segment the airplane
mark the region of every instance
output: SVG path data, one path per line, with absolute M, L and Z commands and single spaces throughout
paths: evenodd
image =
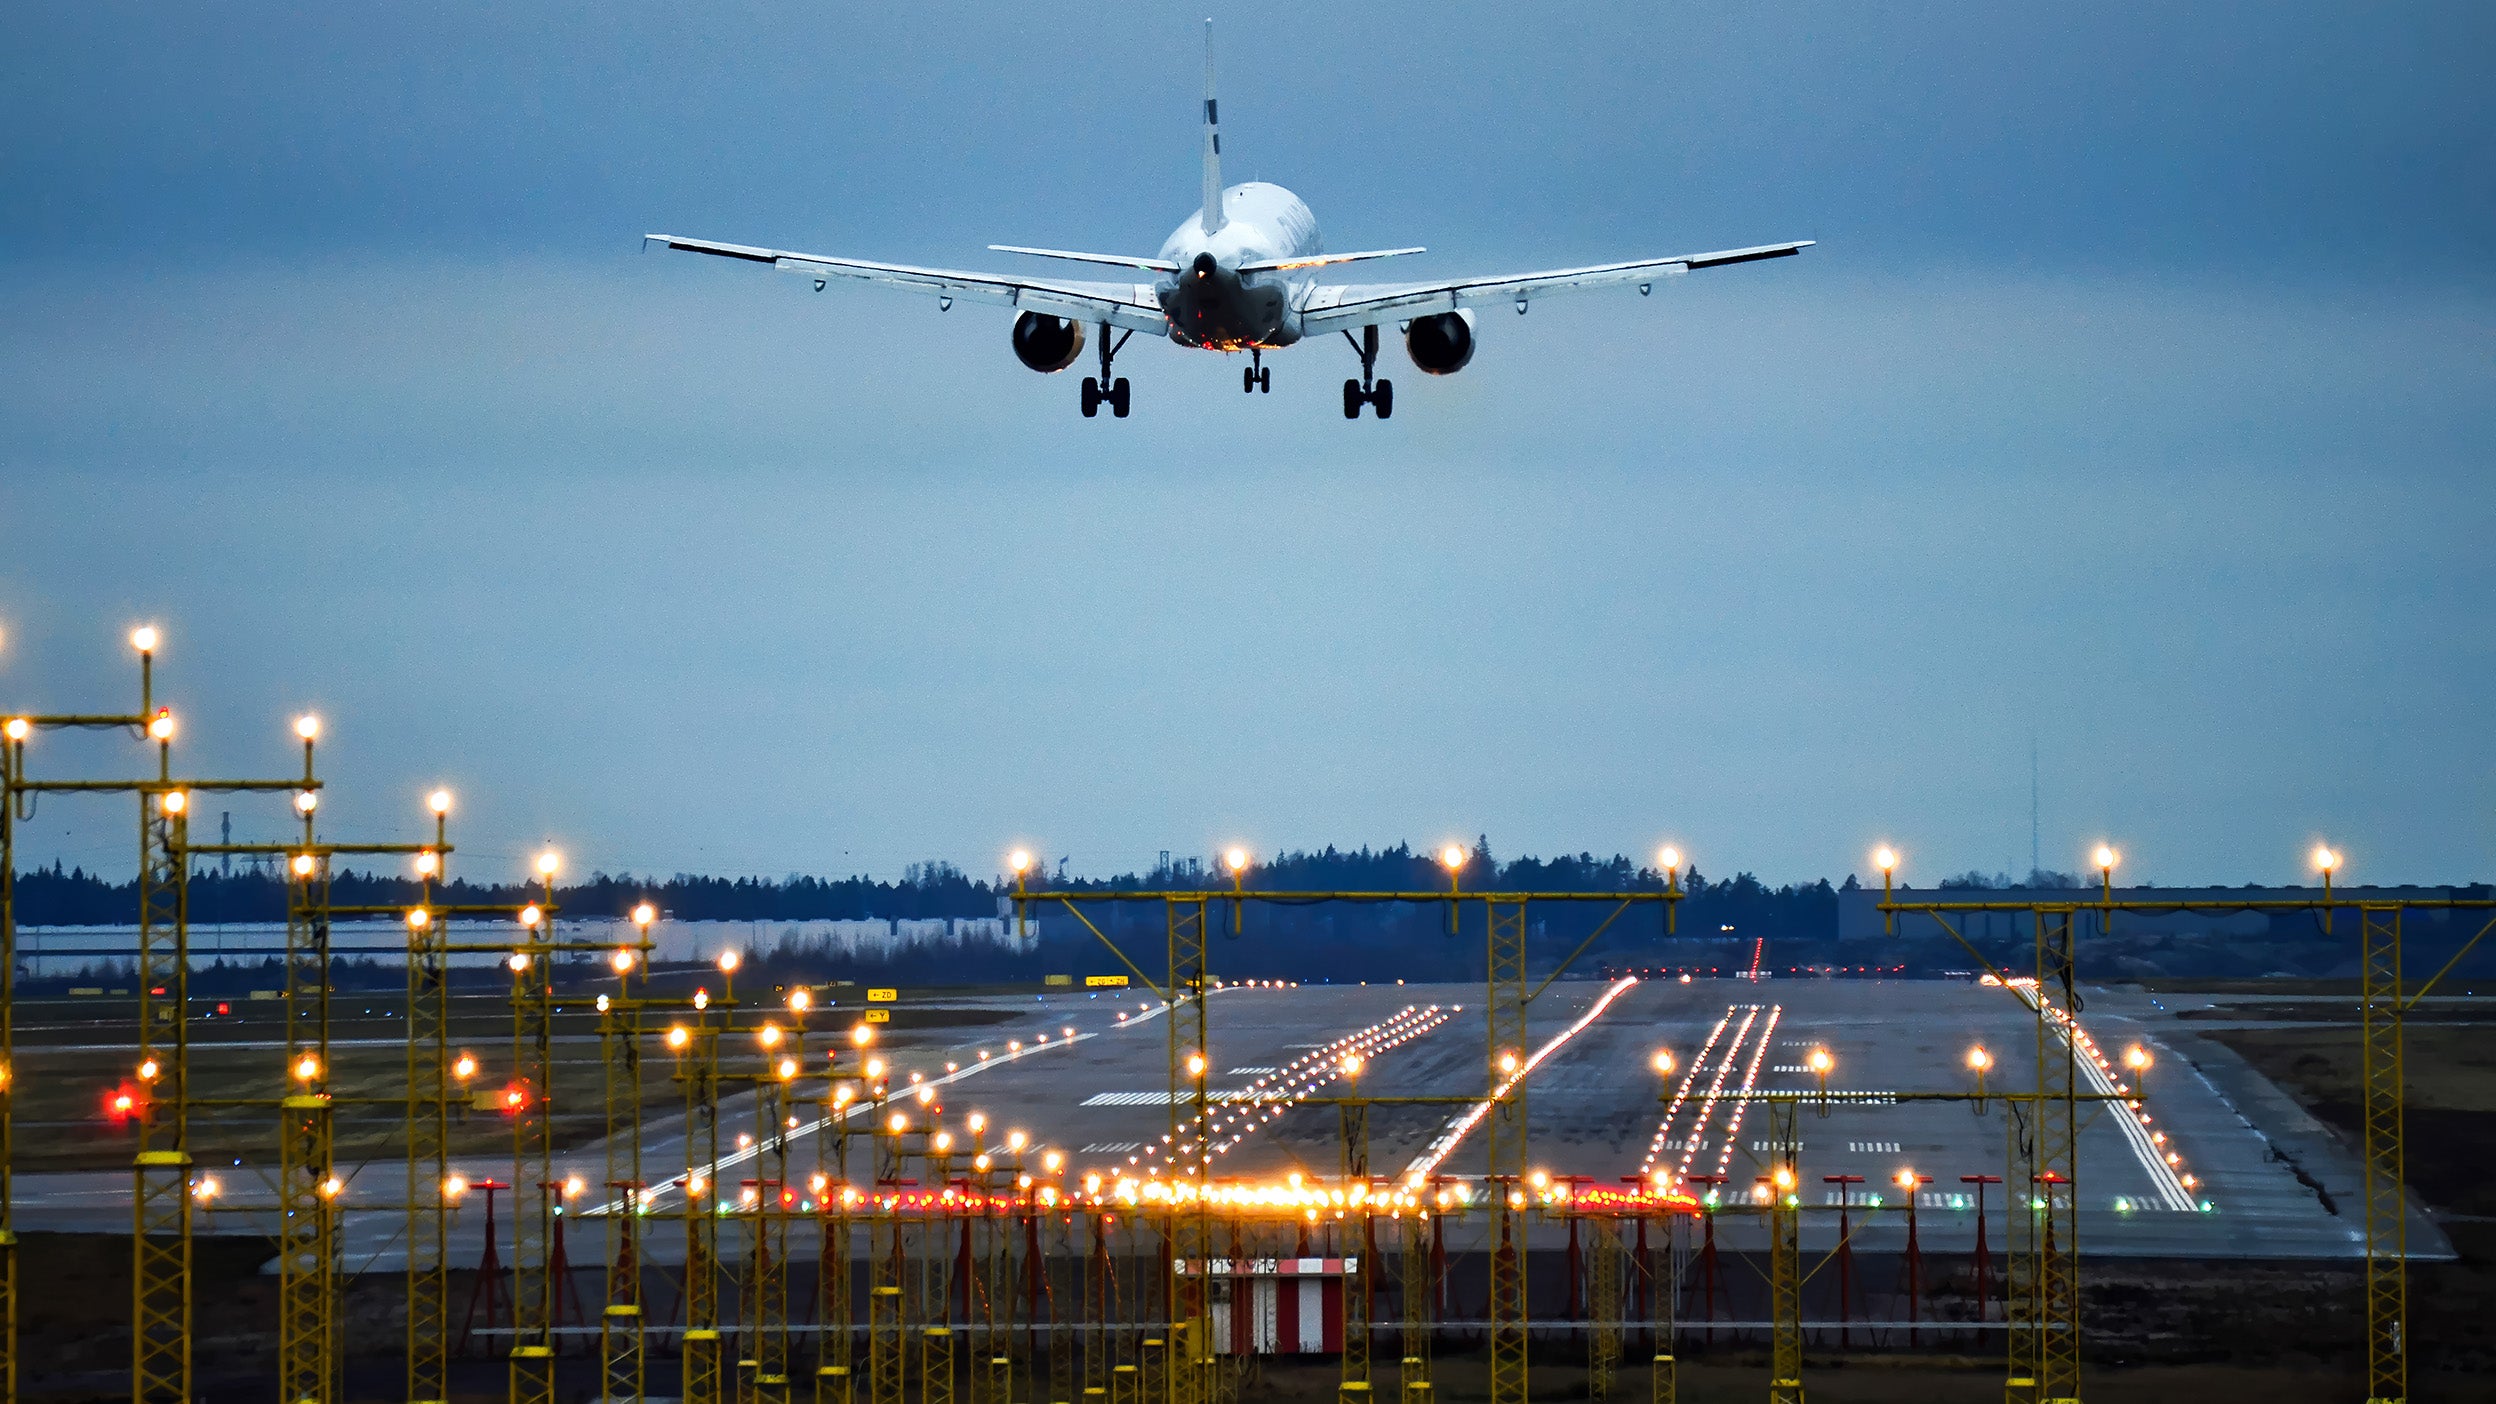
M 809 279 L 819 293 L 835 278 L 878 283 L 933 295 L 943 311 L 962 298 L 1018 309 L 1010 336 L 1014 356 L 1034 372 L 1055 373 L 1073 366 L 1085 351 L 1087 326 L 1095 328 L 1099 373 L 1082 379 L 1081 414 L 1090 419 L 1106 404 L 1117 419 L 1130 414 L 1130 382 L 1113 374 L 1114 358 L 1136 331 L 1164 337 L 1182 347 L 1248 355 L 1243 392 L 1270 392 L 1272 378 L 1262 353 L 1339 331 L 1359 356 L 1360 376 L 1343 383 L 1344 418 L 1357 420 L 1366 406 L 1382 421 L 1393 414 L 1393 382 L 1376 374 L 1382 322 L 1399 326 L 1411 364 L 1429 376 L 1451 375 L 1468 365 L 1475 351 L 1475 309 L 1510 303 L 1520 316 L 1541 296 L 1633 284 L 1643 297 L 1659 281 L 1689 272 L 1793 256 L 1814 240 L 1507 275 L 1400 283 L 1328 284 L 1309 276 L 1313 270 L 1425 252 L 1419 247 L 1325 253 L 1309 206 L 1289 190 L 1267 182 L 1223 186 L 1210 20 L 1202 113 L 1202 201 L 1150 258 L 995 244 L 991 251 L 1130 270 L 1152 281 L 1104 282 L 1022 277 L 869 261 L 658 234 L 645 235 L 644 244 L 762 264 Z

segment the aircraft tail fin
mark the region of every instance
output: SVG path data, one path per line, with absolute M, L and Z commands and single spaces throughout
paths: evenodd
M 1220 148 L 1212 46 L 1212 18 L 1206 19 L 1206 66 L 1203 116 L 1202 229 L 1207 235 L 1220 230 L 1227 221 L 1222 209 L 1223 185 L 1220 168 Z

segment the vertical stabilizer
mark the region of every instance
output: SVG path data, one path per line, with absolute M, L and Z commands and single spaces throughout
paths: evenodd
M 1219 230 L 1227 223 L 1222 207 L 1223 184 L 1220 169 L 1220 148 L 1212 46 L 1212 18 L 1207 18 L 1206 26 L 1205 94 L 1203 112 L 1203 178 L 1201 228 L 1207 235 Z

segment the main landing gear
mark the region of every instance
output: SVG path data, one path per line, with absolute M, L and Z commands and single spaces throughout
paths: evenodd
M 1346 379 L 1343 389 L 1344 418 L 1357 419 L 1364 403 L 1374 407 L 1376 417 L 1381 420 L 1391 417 L 1393 402 L 1392 381 L 1373 378 L 1380 340 L 1377 325 L 1363 327 L 1361 336 L 1356 340 L 1348 329 L 1343 334 L 1361 356 L 1361 376 L 1357 379 Z
M 1251 348 L 1251 365 L 1243 369 L 1243 393 L 1259 393 L 1270 392 L 1271 373 L 1269 368 L 1261 368 L 1261 349 Z
M 1096 417 L 1101 406 L 1106 402 L 1116 418 L 1128 418 L 1130 407 L 1130 383 L 1123 377 L 1112 379 L 1113 357 L 1133 331 L 1122 332 L 1113 343 L 1110 337 L 1110 325 L 1105 321 L 1099 324 L 1100 372 L 1098 377 L 1085 377 L 1081 387 L 1081 412 L 1085 418 Z

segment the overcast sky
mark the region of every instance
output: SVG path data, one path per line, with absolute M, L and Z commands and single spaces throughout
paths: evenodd
M 436 780 L 456 786 L 470 873 L 499 875 L 548 838 L 585 870 L 878 873 L 938 857 L 986 874 L 1015 842 L 1101 873 L 1239 840 L 1260 848 L 1488 836 L 1500 855 L 1681 845 L 1710 873 L 1840 877 L 1886 838 L 1920 875 L 2027 867 L 2032 738 L 2049 868 L 2111 835 L 2144 880 L 2285 880 L 2323 836 L 2368 880 L 2496 877 L 2495 560 L 2496 10 L 2479 3 L 2091 7 L 1583 6 L 1541 28 L 1492 3 L 1276 7 L 1218 25 L 1228 175 L 1290 185 L 1339 249 L 1427 243 L 1403 275 L 1476 273 L 1815 238 L 1803 257 L 1485 316 L 1473 367 L 1433 382 L 1390 353 L 1397 417 L 1340 419 L 1341 341 L 1274 356 L 1274 394 L 1242 397 L 1232 360 L 1131 342 L 1134 418 L 1081 420 L 1073 376 L 1036 377 L 1011 358 L 1007 315 L 639 249 L 647 230 L 938 265 L 1013 268 L 989 241 L 1149 253 L 1194 204 L 1201 12 L 1162 6 L 53 6 L 13 16 L 0 85 L 0 706 L 93 709 L 122 697 L 130 623 L 164 628 L 163 679 L 198 771 L 281 772 L 295 709 L 326 715 L 333 833 L 387 837 Z M 128 867 L 125 811 L 54 801 L 24 831 L 30 856 Z M 128 753 L 47 741 L 54 773 Z M 277 814 L 237 804 L 238 832 L 275 833 Z

